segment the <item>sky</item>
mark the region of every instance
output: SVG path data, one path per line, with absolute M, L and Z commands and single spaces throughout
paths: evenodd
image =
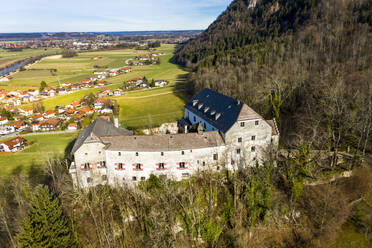
M 120 31 L 141 31 L 164 30 L 202 30 L 207 28 L 226 8 L 233 0 L 0 0 L 0 33 L 35 32 L 97 32 Z

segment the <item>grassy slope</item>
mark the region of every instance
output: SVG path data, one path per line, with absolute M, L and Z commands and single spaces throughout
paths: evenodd
M 22 173 L 23 174 L 28 173 L 32 165 L 34 165 L 40 168 L 40 165 L 44 163 L 48 158 L 52 158 L 56 156 L 63 156 L 66 148 L 67 144 L 76 138 L 77 133 L 68 133 L 64 134 L 45 134 L 39 135 L 25 136 L 24 138 L 33 143 L 28 147 L 24 150 L 19 152 L 13 153 L 0 153 L 0 164 L 1 172 L 0 176 L 8 176 L 14 174 Z

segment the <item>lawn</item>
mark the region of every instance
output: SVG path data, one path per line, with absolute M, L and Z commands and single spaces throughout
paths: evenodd
M 56 157 L 63 157 L 67 145 L 77 137 L 77 133 L 67 133 L 65 134 L 44 134 L 38 135 L 24 136 L 25 139 L 32 144 L 24 150 L 14 153 L 0 153 L 0 159 L 1 177 L 8 176 L 15 174 L 29 174 L 32 167 L 39 169 L 43 167 L 47 159 Z
M 122 126 L 132 129 L 138 129 L 158 126 L 166 122 L 172 122 L 182 118 L 185 101 L 187 100 L 182 90 L 172 86 L 170 87 L 132 92 L 120 97 L 114 97 L 118 102 L 120 106 L 120 114 L 119 118 Z

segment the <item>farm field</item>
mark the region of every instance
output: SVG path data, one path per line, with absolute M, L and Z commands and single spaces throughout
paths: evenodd
M 41 48 L 39 49 L 24 49 L 21 51 L 11 51 L 3 49 L 0 49 L 0 68 L 1 68 L 8 65 L 13 63 L 21 59 L 32 57 L 44 54 L 54 54 L 57 52 L 61 51 L 61 49 L 49 49 L 45 50 Z
M 33 165 L 37 169 L 41 169 L 40 165 L 43 165 L 48 158 L 63 157 L 67 145 L 77 137 L 77 133 L 65 133 L 63 134 L 41 134 L 37 135 L 23 136 L 29 142 L 33 143 L 24 150 L 14 153 L 0 153 L 0 167 L 2 170 L 0 177 L 5 177 L 9 176 L 13 174 L 21 174 L 26 175 L 31 173 L 30 171 Z
M 120 114 L 119 118 L 121 125 L 130 129 L 138 129 L 149 128 L 161 125 L 162 123 L 175 121 L 178 119 L 182 118 L 183 114 L 184 105 L 187 100 L 184 94 L 183 88 L 174 86 L 167 87 L 142 91 L 134 91 L 122 96 L 112 98 L 117 100 L 120 106 Z
M 177 65 L 173 64 L 169 61 L 173 55 L 174 45 L 163 45 L 156 50 L 166 54 L 160 57 L 161 61 L 161 65 L 132 66 L 133 72 L 105 79 L 113 85 L 82 90 L 66 95 L 47 99 L 43 101 L 46 110 L 53 109 L 57 106 L 63 106 L 83 97 L 88 94 L 97 92 L 102 88 L 107 88 L 114 89 L 123 85 L 123 82 L 137 77 L 144 76 L 149 80 L 156 79 L 162 79 L 170 82 L 166 87 L 160 88 L 131 91 L 122 96 L 116 98 L 121 108 L 120 117 L 120 121 L 123 126 L 133 129 L 151 126 L 157 126 L 164 122 L 174 121 L 182 116 L 183 106 L 186 99 L 183 93 L 184 83 L 184 78 L 187 73 Z M 55 56 L 46 58 L 30 67 L 29 70 L 17 73 L 11 83 L 18 82 L 16 88 L 30 86 L 38 87 L 42 80 L 46 81 L 49 85 L 57 85 L 56 76 L 51 75 L 50 69 L 56 68 L 60 82 L 77 82 L 84 78 L 91 76 L 94 69 L 92 64 L 99 63 L 102 65 L 113 67 L 120 67 L 125 66 L 125 60 L 129 58 L 134 58 L 136 55 L 149 53 L 146 51 L 141 51 L 131 49 L 117 50 L 83 53 L 77 57 L 65 59 Z M 95 62 L 91 59 L 94 55 L 101 58 Z M 130 98 L 139 96 L 151 96 L 143 98 Z M 168 92 L 168 93 L 155 96 L 151 95 Z M 27 107 L 32 106 L 32 104 L 28 104 L 21 107 Z
M 80 53 L 76 57 L 70 58 L 63 58 L 60 56 L 50 56 L 45 58 L 38 62 L 27 67 L 27 70 L 13 74 L 13 79 L 9 82 L 1 83 L 0 87 L 15 88 L 23 87 L 34 88 L 38 88 L 41 81 L 45 81 L 49 86 L 58 86 L 59 83 L 68 82 L 76 83 L 81 81 L 82 79 L 91 77 L 96 66 L 103 68 L 116 68 L 126 66 L 125 61 L 139 55 L 148 53 L 148 51 L 129 49 L 124 49 L 120 50 L 114 50 Z M 174 45 L 164 45 L 156 51 L 165 53 L 167 54 L 161 57 L 162 62 L 166 62 L 160 65 L 142 66 L 136 66 L 132 67 L 135 72 L 107 80 L 114 82 L 122 82 L 132 77 L 147 74 L 145 75 L 151 78 L 156 76 L 160 77 L 164 75 L 165 79 L 173 79 L 175 74 L 182 72 L 177 66 L 167 62 L 172 56 Z M 96 60 L 92 59 L 94 56 L 100 57 Z

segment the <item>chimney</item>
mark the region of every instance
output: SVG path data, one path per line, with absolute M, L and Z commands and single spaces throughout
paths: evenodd
M 116 128 L 120 128 L 119 127 L 118 117 L 114 117 L 114 125 Z

